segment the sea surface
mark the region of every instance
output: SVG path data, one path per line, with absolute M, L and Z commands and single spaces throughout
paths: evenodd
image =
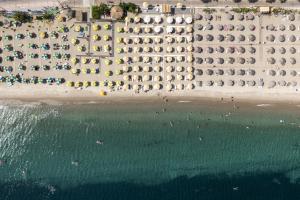
M 54 199 L 65 200 L 161 200 L 214 200 L 224 199 L 255 200 L 266 199 L 279 200 L 300 199 L 300 108 L 295 105 L 282 106 L 263 104 L 249 104 L 193 102 L 150 103 L 109 104 L 105 103 L 81 105 L 77 104 L 57 105 L 38 104 L 6 105 L 0 106 L 0 200 L 50 200 Z

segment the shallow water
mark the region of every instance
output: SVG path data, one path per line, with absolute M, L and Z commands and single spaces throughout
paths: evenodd
M 300 199 L 298 179 L 300 175 L 299 167 L 300 163 L 300 107 L 283 107 L 247 105 L 234 107 L 233 104 L 207 104 L 172 103 L 166 104 L 141 105 L 143 104 L 117 105 L 96 104 L 90 105 L 29 105 L 1 106 L 0 111 L 0 158 L 2 162 L 0 168 L 0 199 L 150 199 Z

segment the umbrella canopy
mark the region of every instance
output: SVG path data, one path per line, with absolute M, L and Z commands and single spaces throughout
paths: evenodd
M 144 23 L 148 23 L 147 24 L 151 22 L 151 17 L 147 15 L 143 18 Z
M 174 18 L 172 16 L 168 16 L 170 17 L 166 17 L 168 18 L 166 19 L 168 24 L 172 24 L 174 22 Z
M 92 27 L 93 31 L 98 31 L 100 28 L 101 27 L 97 24 L 93 24 Z
M 179 84 L 176 85 L 176 89 L 179 90 L 183 90 L 184 89 L 184 85 L 179 83 Z
M 155 16 L 154 20 L 156 24 L 157 22 L 158 24 L 162 22 L 162 18 L 159 16 Z
M 171 91 L 174 87 L 174 85 L 169 83 L 168 85 L 167 83 L 166 90 Z
M 185 21 L 187 24 L 191 24 L 193 20 L 192 21 L 192 17 L 187 17 L 186 19 L 185 17 Z
M 160 33 L 162 29 L 160 26 L 156 26 L 154 29 L 155 34 L 156 33 Z
M 183 21 L 182 17 L 178 16 L 177 18 L 176 16 L 176 23 L 181 24 Z

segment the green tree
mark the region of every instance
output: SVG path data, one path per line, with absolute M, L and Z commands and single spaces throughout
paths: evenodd
M 101 5 L 96 6 L 92 6 L 92 18 L 95 19 L 100 19 L 102 15 L 109 15 L 110 13 L 110 7 L 107 5 L 103 3 L 99 4 Z
M 135 14 L 139 12 L 139 8 L 136 4 L 132 3 L 120 3 L 119 6 L 126 12 L 128 12 L 135 13 Z
M 19 22 L 24 23 L 31 21 L 32 17 L 31 15 L 28 14 L 30 13 L 18 11 L 16 12 L 12 15 L 12 17 L 13 19 Z

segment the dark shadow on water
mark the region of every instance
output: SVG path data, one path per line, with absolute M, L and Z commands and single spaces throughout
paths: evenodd
M 63 190 L 57 187 L 45 186 L 39 186 L 36 184 L 26 182 L 8 183 L 2 183 L 0 186 L 0 200 L 42 200 L 46 199 L 61 200 L 218 200 L 222 199 L 235 200 L 300 200 L 300 184 L 296 183 L 291 183 L 289 179 L 282 173 L 261 173 L 259 174 L 249 174 L 241 176 L 235 176 L 219 175 L 217 176 L 201 175 L 190 178 L 186 177 L 179 177 L 168 182 L 156 185 L 148 186 L 123 182 L 117 183 L 86 184 L 74 188 Z

